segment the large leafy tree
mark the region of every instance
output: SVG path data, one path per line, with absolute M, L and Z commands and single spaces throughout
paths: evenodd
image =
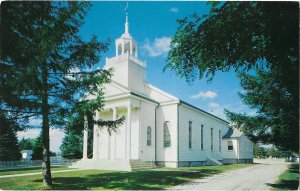
M 298 110 L 299 102 L 298 98 L 299 78 L 299 32 L 298 28 L 299 22 L 299 4 L 295 2 L 224 2 L 222 3 L 212 3 L 209 14 L 200 16 L 196 13 L 190 17 L 179 20 L 179 27 L 171 42 L 171 51 L 169 51 L 167 68 L 174 70 L 178 76 L 186 78 L 189 83 L 197 78 L 207 78 L 212 80 L 216 72 L 227 72 L 233 69 L 241 79 L 241 84 L 245 91 L 240 94 L 243 102 L 258 111 L 256 116 L 249 116 L 245 114 L 237 114 L 226 110 L 228 119 L 237 123 L 239 128 L 254 141 L 260 140 L 265 143 L 271 143 L 283 148 L 298 151 L 299 147 Z
M 44 185 L 50 186 L 52 182 L 50 167 L 49 132 L 49 127 L 63 127 L 71 123 L 74 116 L 83 116 L 94 111 L 99 110 L 103 107 L 103 97 L 100 85 L 109 82 L 110 75 L 110 71 L 98 69 L 93 69 L 93 67 L 99 60 L 101 52 L 106 51 L 107 43 L 100 43 L 94 35 L 89 41 L 83 41 L 79 35 L 79 30 L 83 24 L 83 20 L 90 6 L 89 2 L 3 2 L 1 5 L 1 35 L 2 41 L 0 66 L 1 72 L 0 76 L 1 80 L 0 87 L 0 108 L 6 112 L 9 119 L 20 122 L 34 116 L 42 119 L 43 168 L 43 181 Z M 116 122 L 110 122 L 114 127 L 123 120 L 121 119 Z

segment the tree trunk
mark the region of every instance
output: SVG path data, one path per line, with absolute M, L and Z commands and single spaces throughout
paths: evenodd
M 50 165 L 50 152 L 49 125 L 49 114 L 48 95 L 48 73 L 46 64 L 45 63 L 42 67 L 42 81 L 43 85 L 42 100 L 42 114 L 43 120 L 42 131 L 43 151 L 42 173 L 43 175 L 43 184 L 48 187 L 52 185 L 52 181 Z

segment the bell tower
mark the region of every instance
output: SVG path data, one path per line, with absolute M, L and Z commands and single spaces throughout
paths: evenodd
M 124 53 L 129 53 L 130 55 L 134 55 L 134 57 L 137 57 L 137 44 L 133 39 L 129 33 L 129 27 L 128 18 L 128 14 L 126 13 L 125 31 L 124 33 L 120 38 L 116 39 L 115 43 L 116 49 L 116 56 L 126 54 Z
M 146 64 L 138 59 L 138 52 L 137 43 L 132 37 L 129 32 L 128 14 L 126 12 L 125 30 L 121 37 L 115 40 L 116 56 L 111 58 L 106 58 L 106 63 L 104 69 L 113 68 L 113 73 L 112 80 L 126 87 L 132 91 L 136 91 L 142 93 L 144 92 L 144 84 L 146 76 Z

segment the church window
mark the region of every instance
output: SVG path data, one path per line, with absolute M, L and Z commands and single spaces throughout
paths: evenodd
M 189 121 L 189 125 L 188 136 L 189 144 L 189 148 L 192 148 L 192 121 Z
M 171 146 L 171 142 L 169 128 L 169 123 L 167 120 L 164 124 L 164 135 L 163 133 L 164 139 L 164 147 L 169 147 Z
M 213 137 L 213 128 L 211 128 L 211 150 L 213 150 L 213 140 L 214 142 Z
M 221 131 L 219 131 L 219 150 L 221 153 Z
M 233 142 L 232 141 L 228 141 L 228 150 L 233 150 Z
M 204 143 L 203 138 L 203 131 L 204 125 L 201 125 L 201 150 L 205 149 L 204 148 L 203 141 Z
M 147 128 L 147 146 L 151 146 L 151 128 L 149 125 Z

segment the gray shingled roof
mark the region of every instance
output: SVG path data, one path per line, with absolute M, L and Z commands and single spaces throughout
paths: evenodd
M 234 128 L 230 128 L 227 132 L 223 137 L 224 138 L 236 138 L 240 137 L 243 133 L 240 131 Z

